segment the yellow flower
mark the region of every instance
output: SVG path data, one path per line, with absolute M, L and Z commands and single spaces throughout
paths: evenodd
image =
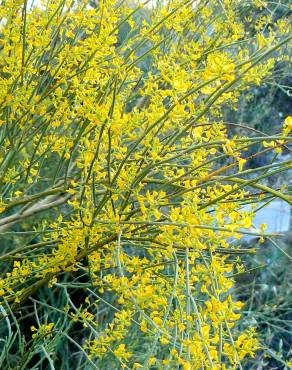
M 238 250 L 230 237 L 240 238 L 242 228 L 251 228 L 254 214 L 242 211 L 242 203 L 249 199 L 247 190 L 238 185 L 228 185 L 228 177 L 244 170 L 246 162 L 242 153 L 256 139 L 257 133 L 253 131 L 252 138 L 235 136 L 223 120 L 225 108 L 236 109 L 240 98 L 247 95 L 252 85 L 261 85 L 275 65 L 275 55 L 267 52 L 277 46 L 277 64 L 281 64 L 283 49 L 277 44 L 288 30 L 288 22 L 279 21 L 270 28 L 271 17 L 260 14 L 255 22 L 249 14 L 244 19 L 236 1 L 229 0 L 202 2 L 175 0 L 146 11 L 143 4 L 134 9 L 132 2 L 115 0 L 69 2 L 58 0 L 47 1 L 45 6 L 25 7 L 22 0 L 7 0 L 0 4 L 1 28 L 0 66 L 1 145 L 0 152 L 2 193 L 0 212 L 10 211 L 0 219 L 6 229 L 14 216 L 21 233 L 14 233 L 11 246 L 31 248 L 17 259 L 8 260 L 0 280 L 0 294 L 9 302 L 22 302 L 46 282 L 52 297 L 68 286 L 67 295 L 73 294 L 73 287 L 86 290 L 86 301 L 71 313 L 70 299 L 64 309 L 71 323 L 80 322 L 96 331 L 84 330 L 83 346 L 90 359 L 102 364 L 111 357 L 112 367 L 141 368 L 146 356 L 150 356 L 148 367 L 181 367 L 186 370 L 236 368 L 238 360 L 254 354 L 257 346 L 256 334 L 237 326 L 243 309 L 232 295 L 234 286 L 233 273 L 243 268 L 241 260 L 229 257 Z M 291 131 L 291 116 L 285 119 L 281 140 L 267 136 L 263 145 L 280 152 Z M 33 339 L 53 335 L 54 324 L 49 323 L 32 328 Z M 156 343 L 151 353 L 142 353 L 143 343 Z M 30 211 L 35 216 L 42 210 L 42 217 L 25 218 Z M 235 348 L 231 344 L 227 328 L 232 332 Z M 83 279 L 93 285 L 94 291 L 82 283 Z M 40 318 L 47 317 L 42 306 Z M 220 362 L 219 347 L 223 348 Z
M 223 81 L 233 81 L 235 78 L 235 64 L 233 61 L 227 54 L 222 52 L 223 53 L 212 53 L 208 56 L 207 61 L 207 65 L 205 70 L 204 77 L 207 80 L 211 80 L 215 78 L 219 78 Z
M 169 344 L 169 340 L 165 337 L 162 337 L 160 340 L 161 344 L 165 345 Z
M 192 370 L 191 363 L 189 362 L 185 362 L 183 365 L 183 370 Z
M 247 160 L 243 158 L 239 158 L 238 163 L 239 168 L 239 172 L 242 172 L 243 169 L 245 164 L 247 161 Z
M 123 343 L 119 345 L 118 348 L 114 350 L 114 353 L 117 357 L 123 361 L 124 361 L 128 362 L 133 353 L 126 351 L 126 347 Z
M 283 134 L 284 136 L 288 136 L 292 130 L 292 116 L 287 116 L 289 117 L 286 117 L 283 128 Z

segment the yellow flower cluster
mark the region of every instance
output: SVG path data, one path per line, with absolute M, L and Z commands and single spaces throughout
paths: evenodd
M 51 336 L 54 328 L 54 323 L 48 323 L 50 324 L 39 325 L 41 326 L 37 329 L 36 327 L 32 326 L 31 327 L 31 331 L 35 333 L 32 334 L 32 338 L 35 339 L 39 338 L 40 337 L 47 336 Z

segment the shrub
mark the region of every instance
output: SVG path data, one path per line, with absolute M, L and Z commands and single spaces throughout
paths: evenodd
M 6 338 L 1 359 L 1 368 L 64 368 L 149 368 L 212 369 L 243 368 L 245 362 L 261 345 L 251 324 L 239 329 L 242 303 L 232 298 L 233 276 L 240 268 L 239 258 L 230 258 L 253 250 L 244 251 L 234 241 L 249 233 L 264 238 L 264 230 L 251 230 L 253 213 L 241 210 L 243 204 L 257 201 L 259 192 L 262 198 L 279 197 L 290 203 L 289 195 L 261 184 L 260 180 L 287 170 L 291 163 L 271 163 L 255 170 L 245 170 L 245 153 L 254 143 L 260 146 L 259 152 L 279 151 L 288 143 L 292 117 L 286 119 L 283 131 L 272 136 L 246 129 L 247 135 L 230 137 L 222 118 L 223 107 L 235 108 L 242 93 L 254 86 L 260 86 L 276 62 L 286 60 L 285 47 L 291 39 L 288 20 L 282 19 L 270 25 L 269 12 L 263 12 L 250 28 L 252 10 L 263 7 L 262 1 L 249 2 L 243 18 L 243 6 L 228 0 L 200 1 L 178 0 L 143 11 L 146 4 L 139 6 L 116 0 L 95 2 L 55 0 L 30 6 L 21 0 L 1 1 L 0 77 L 2 94 L 0 98 L 1 168 L 1 210 L 0 231 L 6 247 L 1 259 L 3 273 L 0 282 L 2 313 L 8 327 L 1 328 Z M 32 333 L 27 333 L 28 317 Z

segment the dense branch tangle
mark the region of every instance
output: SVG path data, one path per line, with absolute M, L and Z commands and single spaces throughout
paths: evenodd
M 68 303 L 75 312 L 75 320 L 85 322 L 90 334 L 84 346 L 90 365 L 110 355 L 115 366 L 148 368 L 156 363 L 160 366 L 181 366 L 185 369 L 222 369 L 226 366 L 242 367 L 242 363 L 259 345 L 252 328 L 238 334 L 234 327 L 240 316 L 241 303 L 232 299 L 231 291 L 236 264 L 230 255 L 248 253 L 232 243 L 230 237 L 240 238 L 244 233 L 262 237 L 264 230 L 251 232 L 253 212 L 242 211 L 241 206 L 251 199 L 248 188 L 260 190 L 262 197 L 279 197 L 291 204 L 291 197 L 286 190 L 275 190 L 260 181 L 291 168 L 291 162 L 275 162 L 255 170 L 243 168 L 248 161 L 244 152 L 255 143 L 262 146 L 261 152 L 274 151 L 276 156 L 290 144 L 291 117 L 286 119 L 282 132 L 273 135 L 247 130 L 245 137 L 228 138 L 228 125 L 222 121 L 222 106 L 236 107 L 241 93 L 262 83 L 277 62 L 286 61 L 285 47 L 291 40 L 288 23 L 283 18 L 272 26 L 265 26 L 271 20 L 263 8 L 255 33 L 245 27 L 241 8 L 229 1 L 174 1 L 151 11 L 122 2 L 103 0 L 94 5 L 86 2 L 52 1 L 42 7 L 29 9 L 26 2 L 9 0 L 0 5 L 1 24 L 0 81 L 2 90 L 0 119 L 1 235 L 8 238 L 12 235 L 18 246 L 4 251 L 1 261 L 14 261 L 5 270 L 0 283 L 0 294 L 12 310 L 21 310 L 25 301 L 47 284 L 53 288 L 77 273 L 77 281 L 85 276 L 94 293 L 88 295 L 96 302 L 111 300 L 119 307 L 108 322 L 98 325 L 94 318 L 98 306 L 90 305 L 79 312 L 67 293 Z M 124 346 L 133 332 L 138 343 L 155 343 L 140 358 L 132 346 Z M 50 326 L 41 330 L 58 331 Z M 261 6 L 254 2 L 253 11 Z

